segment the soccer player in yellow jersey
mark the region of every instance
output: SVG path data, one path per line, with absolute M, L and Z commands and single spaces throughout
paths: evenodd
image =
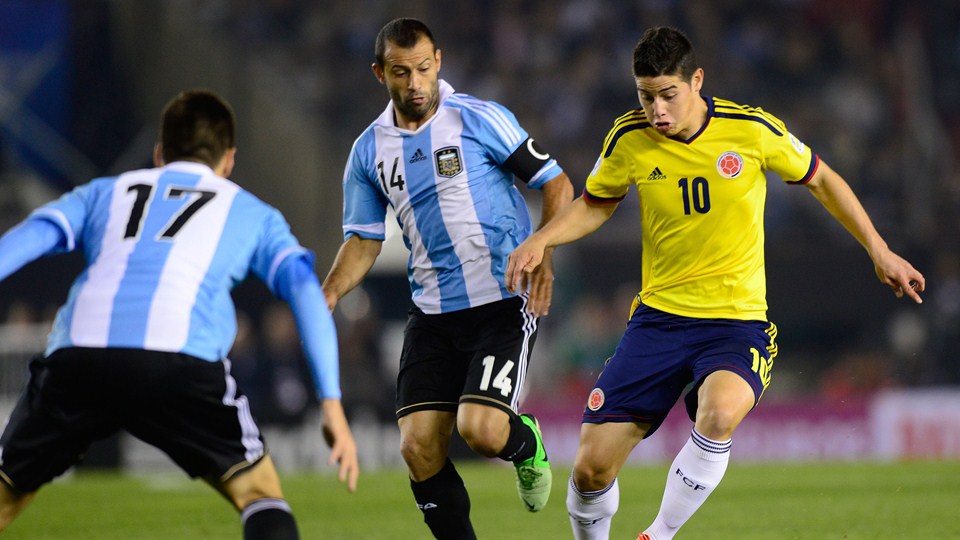
M 642 232 L 642 288 L 635 300 L 623 338 L 589 395 L 583 416 L 580 442 L 568 489 L 567 506 L 575 539 L 608 539 L 610 522 L 619 505 L 618 472 L 635 446 L 657 429 L 688 383 L 695 385 L 684 398 L 694 429 L 669 469 L 659 514 L 637 540 L 670 540 L 720 482 L 728 463 L 733 432 L 758 401 L 769 382 L 776 349 L 776 326 L 766 318 L 763 211 L 766 192 L 765 170 L 773 170 L 786 182 L 805 186 L 867 250 L 879 279 L 899 297 L 906 295 L 919 304 L 926 283 L 920 272 L 888 248 L 847 183 L 768 112 L 699 94 L 705 79 L 688 38 L 676 29 L 660 27 L 647 30 L 634 50 L 633 69 L 641 107 L 618 118 L 604 141 L 600 158 L 587 179 L 583 194 L 509 255 L 506 284 L 516 290 L 541 261 L 545 249 L 579 239 L 601 227 L 634 184 L 639 194 Z

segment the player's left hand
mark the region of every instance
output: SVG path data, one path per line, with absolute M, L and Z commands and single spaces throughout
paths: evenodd
M 925 277 L 907 261 L 888 249 L 874 258 L 875 271 L 880 281 L 888 285 L 897 297 L 901 298 L 905 295 L 921 305 L 923 301 L 919 293 L 925 290 Z
M 356 492 L 359 473 L 359 467 L 356 443 L 346 419 L 340 400 L 336 399 L 324 399 L 322 404 L 323 414 L 323 436 L 331 451 L 328 461 L 330 465 L 339 464 L 338 479 L 342 482 L 346 482 L 349 492 Z

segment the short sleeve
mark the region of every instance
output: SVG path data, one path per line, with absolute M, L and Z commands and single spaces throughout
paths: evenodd
M 776 172 L 786 183 L 799 184 L 807 183 L 813 175 L 819 163 L 819 158 L 809 147 L 788 131 L 783 123 L 768 113 L 762 113 L 769 119 L 769 123 L 765 129 L 761 129 L 764 168 Z
M 593 169 L 588 176 L 585 184 L 584 195 L 588 200 L 595 203 L 618 202 L 624 198 L 630 186 L 633 182 L 633 171 L 632 162 L 628 152 L 621 144 L 623 134 L 615 127 L 607 137 L 604 148 Z
M 356 141 L 348 158 L 343 177 L 343 231 L 345 239 L 355 235 L 365 239 L 385 240 L 385 225 L 387 200 L 378 187 L 372 172 L 373 136 L 371 132 L 367 132 Z

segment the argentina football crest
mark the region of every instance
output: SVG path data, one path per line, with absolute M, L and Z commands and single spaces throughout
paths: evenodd
M 444 147 L 434 152 L 435 159 L 437 170 L 437 175 L 445 177 L 451 177 L 455 176 L 463 171 L 463 165 L 459 147 Z

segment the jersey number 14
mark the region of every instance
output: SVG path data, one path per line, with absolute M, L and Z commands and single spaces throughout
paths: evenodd
M 499 389 L 502 396 L 509 396 L 512 389 L 512 381 L 509 375 L 515 364 L 512 360 L 507 360 L 497 374 L 491 379 L 495 365 L 495 356 L 489 355 L 482 360 L 484 369 L 479 388 L 482 391 L 487 391 L 491 386 L 496 389 Z
M 397 173 L 399 158 L 395 157 L 391 172 L 391 176 L 388 184 L 387 180 L 384 173 L 384 161 L 377 162 L 377 168 L 383 188 L 385 193 L 389 193 L 389 188 L 396 188 L 401 191 L 404 189 L 405 182 L 402 175 Z

